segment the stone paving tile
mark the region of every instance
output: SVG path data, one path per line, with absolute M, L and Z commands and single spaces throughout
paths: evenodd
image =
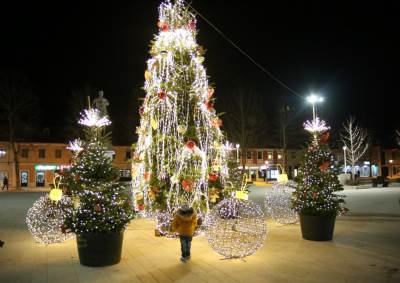
M 39 244 L 34 242 L 24 223 L 24 214 L 31 203 L 25 200 L 16 204 L 4 203 L 0 197 L 0 239 L 5 240 L 5 246 L 0 249 L 0 283 L 24 282 L 36 283 L 129 282 L 146 282 L 150 283 L 173 282 L 214 282 L 218 283 L 247 282 L 308 282 L 400 282 L 400 217 L 339 217 L 336 222 L 334 242 L 315 242 L 302 240 L 299 224 L 284 226 L 268 221 L 268 235 L 265 245 L 255 254 L 243 260 L 225 260 L 212 250 L 203 236 L 197 237 L 192 242 L 192 260 L 184 265 L 179 259 L 180 253 L 179 240 L 154 236 L 154 222 L 141 219 L 133 220 L 125 233 L 121 264 L 100 268 L 93 268 L 80 265 L 74 237 L 61 244 L 47 245 Z

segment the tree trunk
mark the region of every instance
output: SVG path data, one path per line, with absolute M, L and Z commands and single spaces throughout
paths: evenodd
M 20 190 L 21 189 L 20 182 L 20 175 L 18 154 L 18 150 L 14 142 L 12 144 L 14 159 L 14 169 L 16 184 L 16 190 Z
M 14 153 L 13 154 L 14 171 L 15 177 L 15 182 L 16 190 L 20 190 L 21 188 L 20 183 L 19 168 L 18 149 L 16 145 L 14 140 L 14 136 L 13 119 L 12 117 L 9 117 L 9 134 L 10 152 Z

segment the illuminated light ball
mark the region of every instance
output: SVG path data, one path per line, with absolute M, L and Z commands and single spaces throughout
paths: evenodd
M 261 208 L 256 204 L 251 201 L 230 198 L 226 198 L 218 204 L 206 215 L 205 222 L 205 234 L 208 241 L 212 248 L 218 253 L 222 255 L 226 258 L 242 258 L 252 254 L 262 247 L 265 241 L 267 233 L 267 228 Z
M 70 198 L 66 196 L 62 196 L 61 200 L 57 202 L 51 200 L 47 194 L 38 199 L 28 211 L 26 218 L 26 221 L 28 228 L 36 242 L 47 244 L 61 243 L 74 235 L 71 233 L 63 233 L 61 229 L 68 214 L 72 214 L 72 202 Z
M 266 214 L 274 220 L 279 223 L 284 224 L 292 224 L 298 222 L 298 213 L 291 208 L 292 204 L 292 194 L 294 189 L 290 186 L 294 184 L 290 182 L 288 183 L 278 183 L 274 184 L 272 190 L 268 191 L 266 195 L 264 205 L 265 203 Z

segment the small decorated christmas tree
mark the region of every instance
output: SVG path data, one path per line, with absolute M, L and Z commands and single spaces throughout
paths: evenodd
M 86 136 L 84 140 L 76 140 L 69 145 L 69 149 L 73 151 L 72 165 L 70 169 L 64 172 L 64 183 L 73 199 L 75 208 L 72 216 L 66 219 L 66 228 L 77 234 L 92 233 L 113 233 L 122 231 L 133 216 L 133 209 L 125 187 L 118 184 L 118 171 L 112 166 L 112 159 L 105 145 L 106 135 L 103 128 L 111 123 L 106 116 L 102 117 L 97 109 L 88 109 L 82 115 L 82 119 L 78 122 L 85 127 L 85 132 Z
M 222 122 L 214 108 L 214 88 L 209 85 L 203 62 L 204 49 L 196 43 L 196 19 L 181 0 L 175 0 L 173 4 L 168 0 L 159 7 L 160 15 L 158 25 L 160 31 L 151 44 L 151 57 L 147 62 L 147 69 L 145 73 L 145 86 L 146 96 L 139 110 L 141 117 L 140 125 L 137 129 L 138 141 L 134 147 L 135 151 L 132 167 L 132 173 L 136 210 L 171 212 L 182 203 L 188 203 L 198 209 L 207 210 L 210 204 L 219 201 L 222 196 L 221 192 L 227 175 L 226 157 L 228 148 L 224 141 L 224 137 L 220 129 Z
M 335 167 L 334 161 L 334 157 L 329 148 L 327 142 L 329 135 L 329 128 L 324 121 L 317 118 L 312 121 L 307 121 L 304 125 L 306 130 L 312 133 L 312 140 L 305 152 L 297 177 L 298 183 L 293 202 L 293 208 L 301 214 L 308 215 L 330 215 L 335 216 L 343 212 L 343 206 L 344 200 L 342 195 L 335 193 L 343 190 L 338 178 L 338 168 Z

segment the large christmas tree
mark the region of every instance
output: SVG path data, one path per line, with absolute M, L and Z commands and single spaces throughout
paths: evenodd
M 344 201 L 343 196 L 335 192 L 343 190 L 342 186 L 339 181 L 338 176 L 339 171 L 334 162 L 334 157 L 328 146 L 327 141 L 329 137 L 329 128 L 324 121 L 317 117 L 312 121 L 307 121 L 304 125 L 306 130 L 312 134 L 312 139 L 308 147 L 305 152 L 299 171 L 298 177 L 298 183 L 293 202 L 294 209 L 300 213 L 308 215 L 336 215 L 344 211 L 343 205 Z
M 184 4 L 183 0 L 177 0 L 172 3 L 168 0 L 160 5 L 158 26 L 160 31 L 151 44 L 150 53 L 151 57 L 147 62 L 147 69 L 145 73 L 145 84 L 144 89 L 146 93 L 143 103 L 139 110 L 141 117 L 140 125 L 137 129 L 138 137 L 132 167 L 133 184 L 137 209 L 168 211 L 172 210 L 182 203 L 187 202 L 196 207 L 209 209 L 209 199 L 218 200 L 217 195 L 222 196 L 221 192 L 227 172 L 226 160 L 227 148 L 224 142 L 224 137 L 220 129 L 222 122 L 214 108 L 214 88 L 209 85 L 205 69 L 203 65 L 204 57 L 204 49 L 196 43 L 196 21 L 195 17 Z

